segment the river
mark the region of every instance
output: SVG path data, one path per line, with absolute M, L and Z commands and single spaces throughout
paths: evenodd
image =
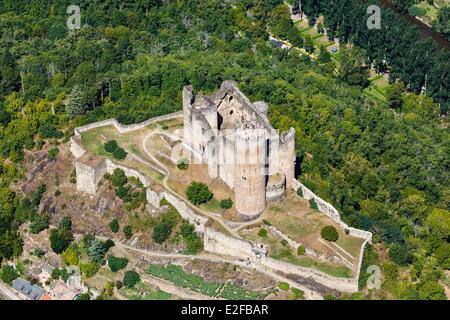
M 418 27 L 420 32 L 420 39 L 425 39 L 430 38 L 434 39 L 437 44 L 439 48 L 444 48 L 450 51 L 450 42 L 439 33 L 432 29 L 426 24 L 414 17 L 404 13 L 401 13 L 392 1 L 388 0 L 380 0 L 383 6 L 387 7 L 394 11 L 398 15 L 407 20 L 409 23 Z

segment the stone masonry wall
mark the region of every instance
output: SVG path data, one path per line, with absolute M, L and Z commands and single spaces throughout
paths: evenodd
M 314 199 L 318 206 L 319 211 L 327 215 L 328 216 L 341 226 L 344 230 L 348 230 L 349 235 L 356 237 L 365 239 L 361 247 L 357 267 L 357 273 L 355 279 L 357 284 L 361 270 L 362 262 L 365 248 L 367 244 L 372 242 L 372 233 L 368 231 L 357 229 L 349 226 L 341 220 L 339 212 L 330 204 L 321 198 L 316 195 L 308 188 L 300 182 L 294 179 L 292 186 L 295 191 L 299 188 L 301 188 L 303 192 L 303 197 L 308 200 L 310 199 Z M 356 283 L 356 291 L 358 289 Z
M 164 196 L 168 202 L 172 204 L 177 210 L 182 217 L 187 220 L 195 226 L 196 232 L 204 233 L 205 229 L 205 224 L 208 220 L 206 217 L 198 215 L 182 200 L 181 200 L 175 196 L 168 192 L 163 192 Z
M 77 159 L 84 155 L 84 154 L 86 151 L 72 136 L 70 139 L 70 150 L 74 156 Z
M 305 278 L 311 278 L 315 281 L 328 287 L 340 291 L 352 293 L 358 291 L 358 278 L 342 278 L 334 277 L 324 273 L 311 268 L 306 268 L 302 267 L 267 257 L 260 260 L 262 264 L 269 268 L 280 271 L 284 273 L 298 275 Z
M 210 227 L 205 227 L 204 232 L 204 250 L 218 254 L 231 256 L 246 260 L 249 259 L 253 259 L 254 255 L 252 249 L 252 245 L 250 242 L 240 239 L 229 236 L 215 230 Z
M 75 136 L 79 136 L 82 132 L 101 127 L 113 125 L 120 133 L 125 133 L 144 128 L 150 124 L 162 121 L 174 119 L 182 116 L 183 112 L 179 111 L 181 112 L 177 112 L 152 118 L 145 121 L 137 124 L 125 125 L 120 124 L 116 119 L 109 119 L 93 123 L 83 126 L 75 128 Z

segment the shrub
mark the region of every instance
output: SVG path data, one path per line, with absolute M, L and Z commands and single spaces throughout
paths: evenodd
M 318 208 L 317 204 L 313 198 L 309 200 L 309 204 L 310 208 L 315 209 L 313 210 L 318 210 Z
M 305 247 L 301 245 L 297 248 L 297 251 L 298 255 L 304 255 L 305 253 Z
M 265 225 L 270 226 L 272 225 L 268 220 L 264 219 L 262 221 Z
M 49 150 L 47 155 L 49 160 L 54 160 L 58 154 L 59 153 L 59 149 L 55 147 Z
M 81 263 L 80 265 L 80 269 L 81 271 L 85 276 L 86 278 L 90 278 L 94 276 L 98 271 L 99 270 L 99 266 L 97 263 L 93 262 L 89 262 L 85 263 Z
M 232 199 L 228 198 L 229 199 L 224 199 L 220 201 L 220 206 L 221 208 L 226 210 L 232 208 L 233 204 L 233 203 Z
M 116 246 L 115 245 L 114 241 L 110 239 L 108 239 L 104 242 L 104 246 L 107 251 L 112 247 Z
M 435 251 L 435 256 L 439 264 L 442 268 L 446 270 L 450 269 L 450 243 L 444 243 Z
M 30 225 L 30 232 L 33 234 L 37 234 L 46 229 L 49 227 L 49 217 L 45 215 L 37 215 L 33 220 L 33 221 Z
M 126 225 L 128 226 L 125 226 L 123 230 L 125 237 L 127 240 L 131 238 L 132 236 L 132 229 L 130 225 Z
M 118 280 L 117 280 L 115 284 L 115 285 L 117 289 L 121 289 L 123 285 L 122 281 Z
M 118 219 L 113 219 L 110 223 L 109 225 L 110 229 L 113 233 L 117 233 L 119 230 L 120 226 L 117 220 Z
M 290 287 L 288 283 L 284 282 L 279 282 L 278 287 L 282 290 L 286 291 L 289 290 Z
M 402 244 L 394 243 L 389 247 L 388 254 L 392 261 L 399 265 L 404 266 L 411 262 L 412 258 L 410 253 L 406 245 Z
M 194 255 L 196 254 L 202 249 L 203 245 L 202 241 L 195 232 L 195 228 L 194 225 L 187 223 L 183 223 L 180 229 L 180 233 L 183 237 L 185 241 L 187 249 L 187 254 L 191 254 Z
M 118 147 L 113 153 L 113 157 L 116 159 L 120 160 L 124 160 L 126 158 L 127 154 L 127 152 L 122 148 Z
M 288 245 L 288 241 L 284 239 L 282 241 L 281 239 L 281 244 L 286 247 Z
M 299 187 L 296 192 L 298 196 L 303 197 L 303 189 L 300 187 Z
M 72 228 L 72 223 L 69 217 L 63 217 L 60 221 L 58 225 L 58 228 L 61 229 L 69 230 L 69 232 Z
M 187 170 L 189 166 L 188 161 L 187 159 L 180 159 L 182 160 L 178 161 L 177 165 L 178 169 L 183 170 Z
M 56 198 L 57 197 L 61 195 L 61 191 L 59 190 L 60 189 L 56 190 L 54 194 L 55 194 Z
M 267 230 L 263 228 L 261 228 L 258 233 L 258 236 L 262 237 L 266 237 L 267 235 Z
M 207 185 L 197 182 L 192 182 L 187 189 L 186 194 L 189 201 L 195 205 L 199 205 L 200 204 L 205 203 L 212 199 L 213 195 L 210 191 Z
M 322 238 L 323 238 L 328 241 L 333 242 L 337 241 L 339 237 L 338 233 L 335 227 L 331 226 L 326 226 L 322 228 L 321 233 Z
M 156 243 L 161 244 L 169 237 L 172 231 L 172 226 L 169 222 L 163 221 L 155 226 L 153 230 L 152 238 Z
M 108 259 L 108 265 L 112 272 L 116 273 L 120 270 L 125 268 L 126 267 L 128 263 L 128 259 L 126 257 L 122 258 L 111 256 Z
M 162 130 L 167 130 L 169 128 L 168 125 L 162 125 Z
M 291 291 L 292 293 L 291 297 L 293 300 L 302 299 L 304 298 L 304 291 L 301 290 L 297 288 L 291 288 Z
M 63 251 L 67 249 L 70 244 L 73 240 L 73 236 L 70 230 L 69 230 L 63 228 L 59 229 L 52 229 L 50 233 L 50 237 L 49 238 L 51 247 L 54 252 L 58 254 L 62 253 Z
M 131 288 L 135 286 L 140 280 L 140 277 L 138 273 L 134 271 L 126 271 L 123 280 L 123 284 L 128 287 Z
M 103 264 L 104 262 L 104 258 L 107 251 L 107 249 L 102 241 L 98 239 L 94 239 L 93 242 L 92 240 L 88 249 L 88 254 L 91 259 L 95 262 L 99 264 Z
M 126 184 L 128 179 L 127 178 L 124 171 L 122 169 L 116 168 L 118 169 L 115 169 L 113 174 L 111 178 L 112 183 L 115 187 L 119 187 L 124 185 Z
M 188 237 L 195 232 L 195 227 L 191 224 L 187 223 L 183 223 L 180 228 L 180 232 L 181 234 L 184 238 Z
M 71 245 L 62 253 L 62 257 L 65 264 L 68 265 L 78 265 L 79 261 L 78 253 L 76 249 L 73 245 Z
M 104 144 L 104 147 L 105 151 L 109 153 L 113 153 L 118 147 L 118 145 L 116 141 L 114 140 L 110 140 Z
M 16 279 L 19 275 L 17 271 L 14 267 L 8 265 L 4 265 L 0 270 L 0 277 L 4 283 L 9 284 Z
M 203 244 L 202 239 L 196 234 L 194 233 L 189 236 L 185 238 L 187 248 L 186 253 L 191 255 L 195 255 L 196 254 L 203 248 Z
M 83 293 L 77 296 L 78 297 L 74 300 L 90 300 L 90 294 L 86 292 L 87 293 Z

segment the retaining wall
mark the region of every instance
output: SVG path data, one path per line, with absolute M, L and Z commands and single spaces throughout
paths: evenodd
M 137 124 L 125 125 L 121 124 L 115 119 L 109 119 L 93 123 L 79 127 L 75 128 L 75 136 L 79 136 L 83 132 L 96 128 L 113 125 L 120 133 L 125 133 L 141 129 L 153 123 L 177 118 L 183 116 L 183 112 L 177 112 L 152 118 L 145 121 Z
M 348 230 L 348 234 L 352 236 L 360 238 L 365 239 L 361 247 L 359 255 L 358 262 L 356 269 L 356 275 L 354 279 L 356 282 L 355 292 L 358 290 L 358 281 L 361 270 L 363 257 L 365 248 L 367 244 L 372 242 L 372 233 L 368 231 L 357 229 L 349 226 L 341 220 L 340 215 L 337 209 L 333 206 L 315 194 L 308 188 L 300 182 L 294 179 L 292 186 L 295 191 L 299 188 L 301 188 L 303 192 L 303 197 L 308 200 L 314 199 L 318 206 L 319 211 L 327 215 L 328 216 L 341 226 L 344 230 Z
M 340 219 L 340 214 L 336 208 L 315 194 L 309 189 L 300 182 L 294 179 L 292 187 L 296 192 L 298 188 L 301 188 L 303 192 L 303 197 L 307 200 L 314 199 L 317 204 L 319 211 L 325 214 L 341 226 L 344 230 L 348 230 L 349 235 L 360 238 L 367 239 L 371 242 L 372 240 L 372 233 L 368 231 L 357 229 L 349 226 Z
M 298 275 L 305 278 L 311 278 L 315 281 L 328 287 L 328 288 L 351 293 L 358 291 L 358 278 L 342 278 L 334 277 L 324 273 L 311 268 L 306 268 L 302 267 L 289 263 L 267 257 L 260 260 L 260 263 L 269 268 L 280 271 L 284 273 Z
M 196 214 L 184 201 L 180 199 L 168 192 L 164 191 L 163 194 L 167 201 L 173 205 L 177 210 L 182 217 L 187 220 L 195 226 L 196 231 L 200 233 L 204 233 L 205 229 L 205 223 L 207 222 L 208 218 Z
M 250 242 L 240 239 L 228 236 L 215 230 L 210 227 L 204 227 L 204 250 L 215 253 L 221 255 L 226 255 L 235 257 L 246 260 L 253 259 L 255 255 L 252 250 L 252 245 Z

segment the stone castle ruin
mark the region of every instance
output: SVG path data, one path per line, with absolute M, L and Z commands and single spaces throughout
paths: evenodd
M 207 163 L 209 177 L 223 180 L 235 193 L 235 203 L 238 213 L 246 220 L 251 220 L 257 217 L 265 210 L 267 202 L 280 200 L 294 179 L 295 161 L 295 132 L 292 127 L 286 134 L 279 134 L 270 124 L 268 118 L 268 105 L 264 102 L 251 102 L 239 89 L 234 81 L 225 81 L 218 92 L 211 96 L 195 95 L 192 86 L 186 86 L 183 90 L 184 140 L 184 150 L 192 163 Z
M 211 96 L 195 96 L 191 86 L 186 86 L 183 91 L 183 111 L 152 118 L 138 124 L 122 125 L 115 119 L 109 119 L 75 128 L 75 136 L 70 138 L 70 149 L 75 159 L 77 190 L 93 195 L 97 192 L 98 184 L 106 172 L 113 173 L 116 168 L 124 169 L 125 175 L 137 178 L 146 187 L 146 197 L 150 205 L 158 208 L 163 197 L 175 207 L 182 217 L 194 225 L 196 232 L 203 235 L 205 251 L 238 258 L 243 264 L 249 261 L 258 262 L 261 266 L 285 273 L 295 274 L 332 289 L 347 292 L 358 292 L 358 282 L 365 247 L 372 239 L 372 233 L 350 227 L 341 221 L 340 214 L 333 206 L 322 199 L 294 178 L 295 156 L 295 132 L 292 128 L 285 134 L 279 134 L 269 123 L 267 116 L 268 106 L 263 102 L 251 103 L 232 81 L 225 81 L 219 91 Z M 364 239 L 356 266 L 356 275 L 351 278 L 336 277 L 314 269 L 304 267 L 267 257 L 267 247 L 219 231 L 212 226 L 212 220 L 196 212 L 184 200 L 162 188 L 147 176 L 136 170 L 115 163 L 110 159 L 94 155 L 85 149 L 81 137 L 82 133 L 98 127 L 114 126 L 121 134 L 144 128 L 148 125 L 184 117 L 184 131 L 183 148 L 190 156 L 191 163 L 207 164 L 209 176 L 215 179 L 222 179 L 235 193 L 235 204 L 239 213 L 247 220 L 253 219 L 263 212 L 267 203 L 282 199 L 288 188 L 301 189 L 304 199 L 314 199 L 320 211 L 340 225 L 349 235 Z M 278 231 L 292 248 L 302 245 L 285 236 Z

